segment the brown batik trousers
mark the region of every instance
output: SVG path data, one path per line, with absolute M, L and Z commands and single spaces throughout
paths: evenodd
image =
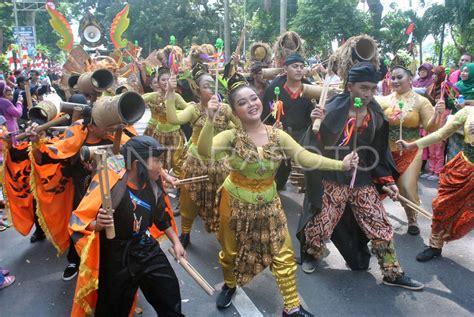
M 312 255 L 316 258 L 321 258 L 325 252 L 325 244 L 330 238 L 333 232 L 344 212 L 346 205 L 349 204 L 360 227 L 367 237 L 371 240 L 373 249 L 376 255 L 384 277 L 392 280 L 403 274 L 403 272 L 398 261 L 394 247 L 392 227 L 389 221 L 385 210 L 374 185 L 369 185 L 350 189 L 348 185 L 339 184 L 334 182 L 323 180 L 324 190 L 322 211 L 310 220 L 305 229 L 306 245 L 307 253 Z

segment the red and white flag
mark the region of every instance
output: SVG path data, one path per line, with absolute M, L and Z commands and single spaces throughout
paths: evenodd
M 26 68 L 27 66 L 28 52 L 26 48 L 24 47 L 22 47 L 21 54 L 22 52 L 22 57 L 21 55 L 22 60 L 22 64 L 23 68 Z
M 411 51 L 413 47 L 413 40 L 414 24 L 412 21 L 407 28 L 405 34 L 408 35 L 409 35 L 409 37 L 406 43 L 407 44 L 409 45 L 409 51 Z
M 12 48 L 10 46 L 7 51 L 6 57 L 8 60 L 10 70 L 13 71 L 15 70 L 15 65 L 14 61 L 13 52 Z

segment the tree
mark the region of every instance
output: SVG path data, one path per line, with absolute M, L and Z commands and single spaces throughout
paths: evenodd
M 472 53 L 474 50 L 474 2 L 469 0 L 445 0 L 445 7 L 452 13 L 450 14 L 452 21 L 450 26 L 451 36 L 457 49 L 460 54 L 467 51 Z
M 7 45 L 13 41 L 13 29 L 14 21 L 12 11 L 13 6 L 11 2 L 0 2 L 0 23 L 2 26 L 0 29 L 0 53 L 4 51 Z
M 309 52 L 321 51 L 326 56 L 330 53 L 332 40 L 336 40 L 341 44 L 343 40 L 347 39 L 352 36 L 358 35 L 362 33 L 367 33 L 371 30 L 370 15 L 357 9 L 358 0 L 336 0 L 332 1 L 318 0 L 300 0 L 298 3 L 298 10 L 296 15 L 291 24 L 291 28 L 299 33 L 305 41 L 305 49 Z

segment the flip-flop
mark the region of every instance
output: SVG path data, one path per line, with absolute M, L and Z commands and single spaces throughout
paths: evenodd
M 6 226 L 0 225 L 0 232 L 4 231 L 8 228 Z
M 5 288 L 9 286 L 15 282 L 15 277 L 13 276 L 5 276 L 4 281 L 1 285 L 0 283 L 0 289 L 1 289 Z

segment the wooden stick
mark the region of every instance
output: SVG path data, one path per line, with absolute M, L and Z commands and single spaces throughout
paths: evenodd
M 116 128 L 114 138 L 113 144 L 112 151 L 114 155 L 118 155 L 120 151 L 121 139 L 123 131 L 123 128 L 120 124 L 120 126 Z
M 178 263 L 183 267 L 183 268 L 194 280 L 207 294 L 211 296 L 214 294 L 215 290 L 199 273 L 183 256 Z M 168 252 L 176 259 L 177 259 L 176 255 L 173 249 L 169 247 Z
M 65 124 L 69 121 L 70 117 L 70 115 L 66 114 L 37 127 L 35 131 L 38 133 L 45 131 L 50 128 L 54 126 L 57 126 Z M 30 136 L 28 133 L 24 132 L 15 137 L 17 141 L 18 140 L 22 140 L 29 137 Z
M 204 176 L 201 176 L 184 179 L 179 180 L 175 182 L 175 186 L 177 186 L 189 184 L 199 182 L 209 181 L 209 176 L 207 175 Z
M 32 98 L 31 93 L 31 89 L 30 85 L 28 81 L 26 81 L 25 84 L 25 93 L 27 105 L 27 108 L 28 110 L 32 108 L 33 106 Z
M 324 81 L 323 88 L 320 99 L 319 100 L 318 107 L 322 110 L 324 111 L 328 92 L 329 88 L 329 78 L 330 77 L 326 76 Z M 320 128 L 321 123 L 321 119 L 317 117 L 313 123 L 312 129 L 314 133 L 318 133 Z
M 112 200 L 109 181 L 108 174 L 108 170 L 107 159 L 105 150 L 97 150 L 95 151 L 97 166 L 97 172 L 99 176 L 99 183 L 102 200 L 102 206 L 107 212 L 108 216 L 113 216 L 112 204 Z M 107 239 L 115 239 L 115 227 L 108 227 L 104 230 L 106 230 L 106 235 Z
M 417 205 L 405 197 L 399 194 L 398 193 L 397 198 L 401 201 L 402 201 L 408 205 L 409 207 L 426 217 L 427 219 L 432 220 L 432 214 L 425 210 L 421 207 Z M 387 187 L 385 186 L 382 187 L 382 188 L 385 192 L 389 193 L 393 193 L 393 191 Z

